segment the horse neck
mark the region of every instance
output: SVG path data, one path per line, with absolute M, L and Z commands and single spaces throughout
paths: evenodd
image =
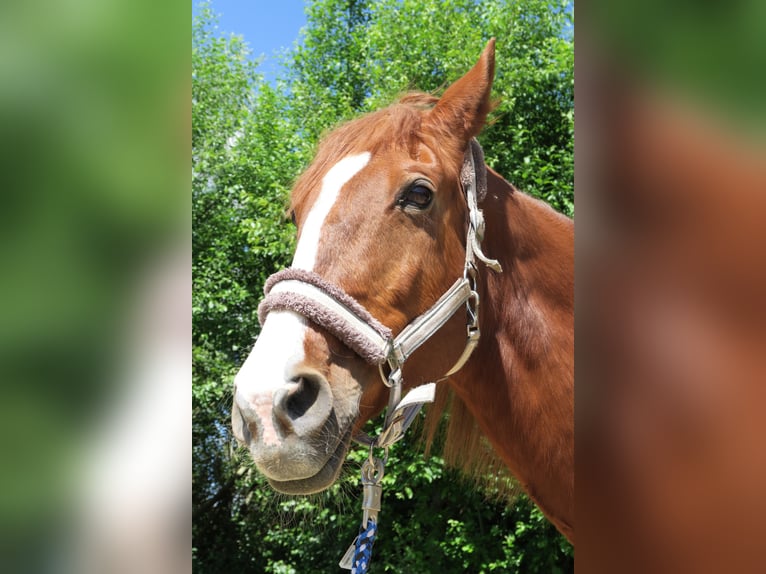
M 454 383 L 455 390 L 505 463 L 525 490 L 560 531 L 572 540 L 574 505 L 573 369 L 574 237 L 573 223 L 543 203 L 517 191 L 496 173 L 488 173 L 488 194 L 482 205 L 486 220 L 486 235 L 483 245 L 486 254 L 501 261 L 503 273 L 496 273 L 481 265 L 481 342 L 474 356 Z

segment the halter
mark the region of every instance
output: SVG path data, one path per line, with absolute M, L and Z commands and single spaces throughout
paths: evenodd
M 480 339 L 476 258 L 496 272 L 503 272 L 499 262 L 488 258 L 481 249 L 485 226 L 483 214 L 478 205 L 486 193 L 486 170 L 482 148 L 473 138 L 466 149 L 460 179 L 465 194 L 469 217 L 463 275 L 425 312 L 413 320 L 396 337 L 358 302 L 339 287 L 326 281 L 314 272 L 290 267 L 273 275 L 267 281 L 264 289 L 266 296 L 258 308 L 259 319 L 262 325 L 271 310 L 289 310 L 299 313 L 330 332 L 370 364 L 378 365 L 383 383 L 390 388 L 388 406 L 382 432 L 374 438 L 362 432 L 354 436 L 354 441 L 369 447 L 370 455 L 362 466 L 363 501 L 364 517 L 360 535 L 341 561 L 341 566 L 360 572 L 366 572 L 366 566 L 354 566 L 354 560 L 368 564 L 375 533 L 381 494 L 380 486 L 389 447 L 401 439 L 422 407 L 434 400 L 436 384 L 459 371 L 466 364 Z M 453 366 L 438 380 L 413 388 L 402 400 L 402 368 L 415 351 L 439 331 L 456 312 L 464 306 L 466 310 L 466 342 L 462 353 Z M 373 457 L 373 448 L 385 449 L 383 459 Z M 369 543 L 367 555 L 359 548 Z M 387 363 L 389 373 L 383 373 Z

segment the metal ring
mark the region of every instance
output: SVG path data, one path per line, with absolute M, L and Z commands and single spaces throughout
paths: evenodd
M 368 459 L 363 463 L 361 471 L 362 482 L 367 483 L 376 484 L 381 481 L 384 475 L 385 465 L 384 460 L 373 457 L 372 459 Z

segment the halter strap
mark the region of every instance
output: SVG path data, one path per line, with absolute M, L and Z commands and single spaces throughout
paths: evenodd
M 440 330 L 444 325 L 458 310 L 464 306 L 467 300 L 471 297 L 473 292 L 467 278 L 463 277 L 455 282 L 433 306 L 406 326 L 392 341 L 389 362 L 399 366 L 403 365 L 408 358 L 423 344 Z
M 464 161 L 461 171 L 461 181 L 466 197 L 469 215 L 469 226 L 466 244 L 466 267 L 474 264 L 474 255 L 486 265 L 496 272 L 501 273 L 503 269 L 497 260 L 488 258 L 482 251 L 481 242 L 484 238 L 485 224 L 483 213 L 478 206 L 478 202 L 482 200 L 487 193 L 486 174 L 483 151 L 477 140 L 473 137 L 470 141 L 464 157 Z
M 466 198 L 469 216 L 464 273 L 427 311 L 413 320 L 396 336 L 369 313 L 367 309 L 338 286 L 328 282 L 312 271 L 294 268 L 285 269 L 271 276 L 264 287 L 265 297 L 258 309 L 259 321 L 263 324 L 268 313 L 274 310 L 290 310 L 301 314 L 330 332 L 366 361 L 380 366 L 384 383 L 390 387 L 389 403 L 382 433 L 375 440 L 363 433 L 353 438 L 363 444 L 385 448 L 401 439 L 422 406 L 434 400 L 435 382 L 414 388 L 402 401 L 402 367 L 413 353 L 443 327 L 458 310 L 465 306 L 468 318 L 466 343 L 463 352 L 451 369 L 436 382 L 443 380 L 460 370 L 469 359 L 479 340 L 479 297 L 476 287 L 476 257 L 496 272 L 503 272 L 499 262 L 485 256 L 481 248 L 484 231 L 484 217 L 477 204 L 486 192 L 486 169 L 481 148 L 476 140 L 472 139 L 466 151 L 461 173 L 461 182 Z M 387 362 L 391 373 L 383 375 L 382 366 Z
M 295 268 L 289 268 L 274 274 L 265 286 L 266 297 L 258 307 L 259 320 L 263 323 L 268 313 L 274 310 L 290 310 L 301 314 L 329 331 L 369 363 L 381 365 L 386 362 L 394 368 L 400 368 L 413 353 L 439 330 L 469 299 L 478 297 L 467 277 L 460 278 L 452 286 L 431 308 L 411 322 L 395 337 L 352 297 L 337 287 L 325 282 L 317 273 Z M 456 373 L 465 361 L 459 361 L 448 374 Z

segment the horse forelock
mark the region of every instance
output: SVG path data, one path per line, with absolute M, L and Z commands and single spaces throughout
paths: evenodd
M 297 181 L 291 199 L 291 209 L 300 211 L 318 186 L 326 172 L 346 156 L 367 152 L 373 156 L 393 150 L 405 150 L 411 159 L 418 160 L 423 146 L 442 156 L 444 167 L 449 176 L 459 173 L 459 166 L 455 161 L 455 157 L 462 157 L 462 143 L 447 141 L 442 132 L 424 124 L 425 118 L 438 100 L 435 96 L 420 92 L 408 92 L 395 103 L 378 111 L 369 113 L 339 125 L 323 136 L 312 162 Z

